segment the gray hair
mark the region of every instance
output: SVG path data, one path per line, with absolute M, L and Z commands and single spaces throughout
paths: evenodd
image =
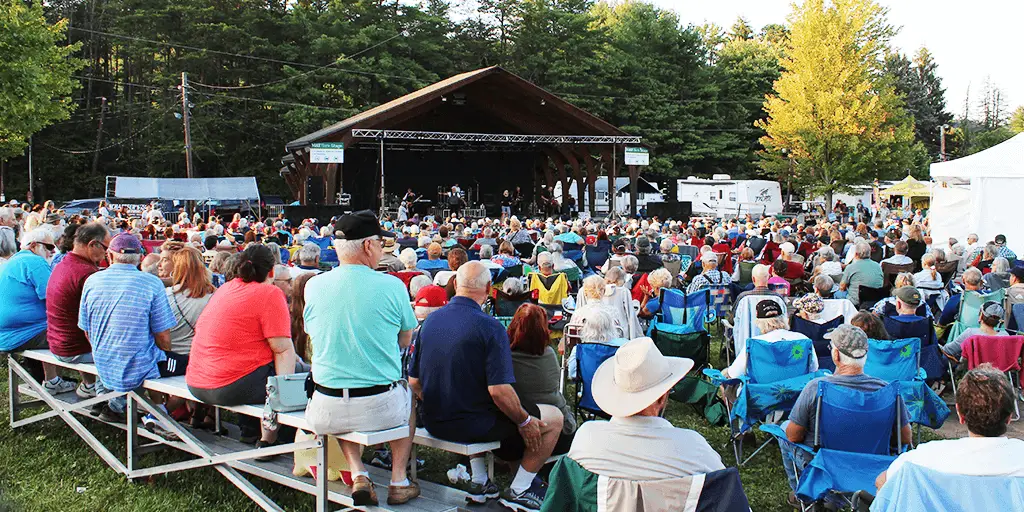
M 575 312 L 572 319 L 572 323 L 581 325 L 581 339 L 583 343 L 606 342 L 616 337 L 616 329 L 612 316 L 601 306 L 595 304 L 581 308 Z
M 755 319 L 755 324 L 763 335 L 776 330 L 783 330 L 788 329 L 788 318 L 784 315 L 772 318 Z
M 414 299 L 418 293 L 423 287 L 431 285 L 432 283 L 431 279 L 425 275 L 417 275 L 410 280 L 409 288 L 410 296 Z
M 670 239 L 666 238 L 667 239 L 662 240 L 660 244 L 660 250 L 664 252 L 670 252 L 674 245 Z
M 353 240 L 339 240 L 335 242 L 336 251 L 340 260 L 350 260 L 356 257 L 362 247 L 363 242 L 368 239 L 378 240 L 379 236 L 375 235 L 374 236 Z
M 983 250 L 983 256 L 990 258 L 995 258 L 998 253 L 997 246 L 994 244 L 987 244 Z
M 491 275 L 490 270 L 478 261 L 470 261 L 460 266 L 456 276 L 457 282 L 457 287 L 472 290 L 486 290 L 489 286 L 491 282 Z
M 844 365 L 855 366 L 863 368 L 866 364 L 867 354 L 862 357 L 858 358 L 854 358 L 845 354 L 837 349 L 839 356 L 839 362 Z
M 320 257 L 321 249 L 317 244 L 311 243 L 305 243 L 299 251 L 298 254 L 299 261 L 303 263 L 314 263 Z
M 101 242 L 110 234 L 107 227 L 101 223 L 95 222 L 91 222 L 81 226 L 75 231 L 74 239 L 74 243 L 84 245 L 94 241 Z
M 553 265 L 553 258 L 551 252 L 544 252 L 537 255 L 537 263 L 538 267 L 543 267 L 547 265 Z
M 142 271 L 154 275 L 158 276 L 159 272 L 159 266 L 161 259 L 158 254 L 153 253 L 148 255 L 147 255 L 142 259 L 141 268 Z
M 971 233 L 967 235 L 967 242 L 970 243 L 974 243 L 978 241 L 979 240 L 979 236 L 975 233 Z
M 633 255 L 627 255 L 622 258 L 622 266 L 624 270 L 627 274 L 631 274 L 636 272 L 639 265 L 639 261 L 637 257 Z
M 15 218 L 14 213 L 12 209 L 8 207 L 0 207 L 0 222 L 14 223 Z
M 648 282 L 651 287 L 666 288 L 671 287 L 672 280 L 672 276 L 670 271 L 664 268 L 660 268 L 655 270 L 648 275 Z
M 757 282 L 767 282 L 769 278 L 770 274 L 770 266 L 762 264 L 758 264 L 754 266 L 751 272 L 751 277 L 752 281 Z
M 26 249 L 33 243 L 42 243 L 46 242 L 53 243 L 53 234 L 47 229 L 40 229 L 38 228 L 33 230 L 23 233 L 21 239 L 21 248 Z
M 504 281 L 502 288 L 503 292 L 508 295 L 519 295 L 523 293 L 524 289 L 523 284 L 521 280 L 517 278 L 509 278 Z
M 833 279 L 829 275 L 821 274 L 814 279 L 813 286 L 818 295 L 824 296 L 831 292 L 835 284 Z
M 281 257 L 281 248 L 279 244 L 275 242 L 267 242 L 265 245 L 270 249 L 274 257 L 275 265 L 279 265 L 283 264 Z
M 583 280 L 581 291 L 583 292 L 583 296 L 596 300 L 600 300 L 604 295 L 606 284 L 604 279 L 596 275 L 592 275 Z
M 0 226 L 0 257 L 5 258 L 12 256 L 18 249 L 13 228 L 6 226 Z
M 821 247 L 818 251 L 819 257 L 824 259 L 824 261 L 829 262 L 836 260 L 836 254 L 834 249 L 830 246 L 826 245 Z
M 616 266 L 611 268 L 606 272 L 605 277 L 605 282 L 610 284 L 614 284 L 618 286 L 623 286 L 625 283 L 626 274 L 623 268 Z
M 854 247 L 855 253 L 855 257 L 861 260 L 865 260 L 870 258 L 871 250 L 870 246 L 867 242 L 862 241 L 856 243 Z
M 137 253 L 113 253 L 112 258 L 114 263 L 123 264 L 129 264 L 136 267 L 140 265 L 142 259 L 142 255 Z
M 975 267 L 971 267 L 964 271 L 962 278 L 965 285 L 968 284 L 977 287 L 981 285 L 983 278 L 982 272 Z
M 991 271 L 994 273 L 1005 273 L 1009 271 L 1009 262 L 1006 258 L 1002 257 L 995 257 L 991 265 Z
M 490 259 L 493 255 L 493 247 L 490 245 L 482 245 L 479 251 L 479 257 L 482 259 Z
M 407 269 L 415 268 L 418 260 L 417 254 L 415 250 L 411 248 L 407 248 L 402 250 L 399 254 L 398 259 L 404 266 Z

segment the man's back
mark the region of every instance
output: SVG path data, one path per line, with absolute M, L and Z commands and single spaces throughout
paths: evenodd
M 811 380 L 804 388 L 795 402 L 790 415 L 790 420 L 806 428 L 806 435 L 803 443 L 810 445 L 814 443 L 816 412 L 815 408 L 817 397 L 818 382 L 823 380 L 859 391 L 870 393 L 884 387 L 887 383 L 883 380 L 863 374 L 855 375 L 829 375 Z M 902 412 L 903 419 L 900 425 L 905 425 L 908 420 L 907 411 L 902 405 L 902 399 L 898 399 Z
M 945 473 L 974 476 L 999 476 L 1024 477 L 1024 441 L 1005 437 L 968 437 L 960 439 L 936 440 L 921 444 L 915 449 L 900 455 L 887 470 L 887 479 L 891 479 L 893 475 L 904 463 L 911 463 Z
M 507 334 L 498 321 L 482 312 L 476 301 L 456 295 L 446 306 L 430 315 L 417 336 L 410 376 L 420 380 L 423 391 L 422 412 L 425 426 L 432 435 L 454 441 L 477 438 L 490 430 L 499 411 L 488 392 L 488 386 L 514 383 L 511 353 Z
M 602 476 L 642 481 L 681 477 L 724 469 L 721 458 L 700 434 L 695 431 L 673 427 L 667 420 L 659 417 L 633 416 L 629 417 L 615 417 L 610 421 L 592 421 L 584 423 L 578 430 L 568 456 L 590 471 Z

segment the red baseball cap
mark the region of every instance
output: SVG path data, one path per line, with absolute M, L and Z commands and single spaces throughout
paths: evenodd
M 448 302 L 447 294 L 444 288 L 434 285 L 430 285 L 422 288 L 417 293 L 414 303 L 415 307 L 440 307 L 445 306 Z

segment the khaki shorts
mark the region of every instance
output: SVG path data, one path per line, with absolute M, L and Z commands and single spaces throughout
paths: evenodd
M 371 396 L 345 399 L 340 397 L 334 397 L 315 392 L 307 406 L 305 416 L 308 423 L 317 435 L 338 435 L 354 432 L 370 432 L 384 430 L 408 425 L 411 414 L 411 393 L 405 381 L 401 381 L 398 385 L 386 392 Z

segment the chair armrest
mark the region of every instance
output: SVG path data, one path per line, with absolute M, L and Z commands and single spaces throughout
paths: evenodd
M 926 380 L 927 376 L 927 371 L 923 368 L 919 368 L 917 374 L 915 378 L 922 381 Z
M 762 424 L 759 426 L 759 430 L 776 438 L 782 441 L 784 441 L 797 447 L 813 455 L 815 452 L 812 447 L 801 443 L 795 443 L 789 440 L 786 434 L 784 426 L 789 423 L 787 421 L 780 424 Z
M 735 378 L 727 379 L 723 374 L 721 370 L 713 369 L 702 369 L 703 374 L 710 379 L 712 384 L 716 386 L 729 385 L 739 385 L 743 383 L 743 378 Z

